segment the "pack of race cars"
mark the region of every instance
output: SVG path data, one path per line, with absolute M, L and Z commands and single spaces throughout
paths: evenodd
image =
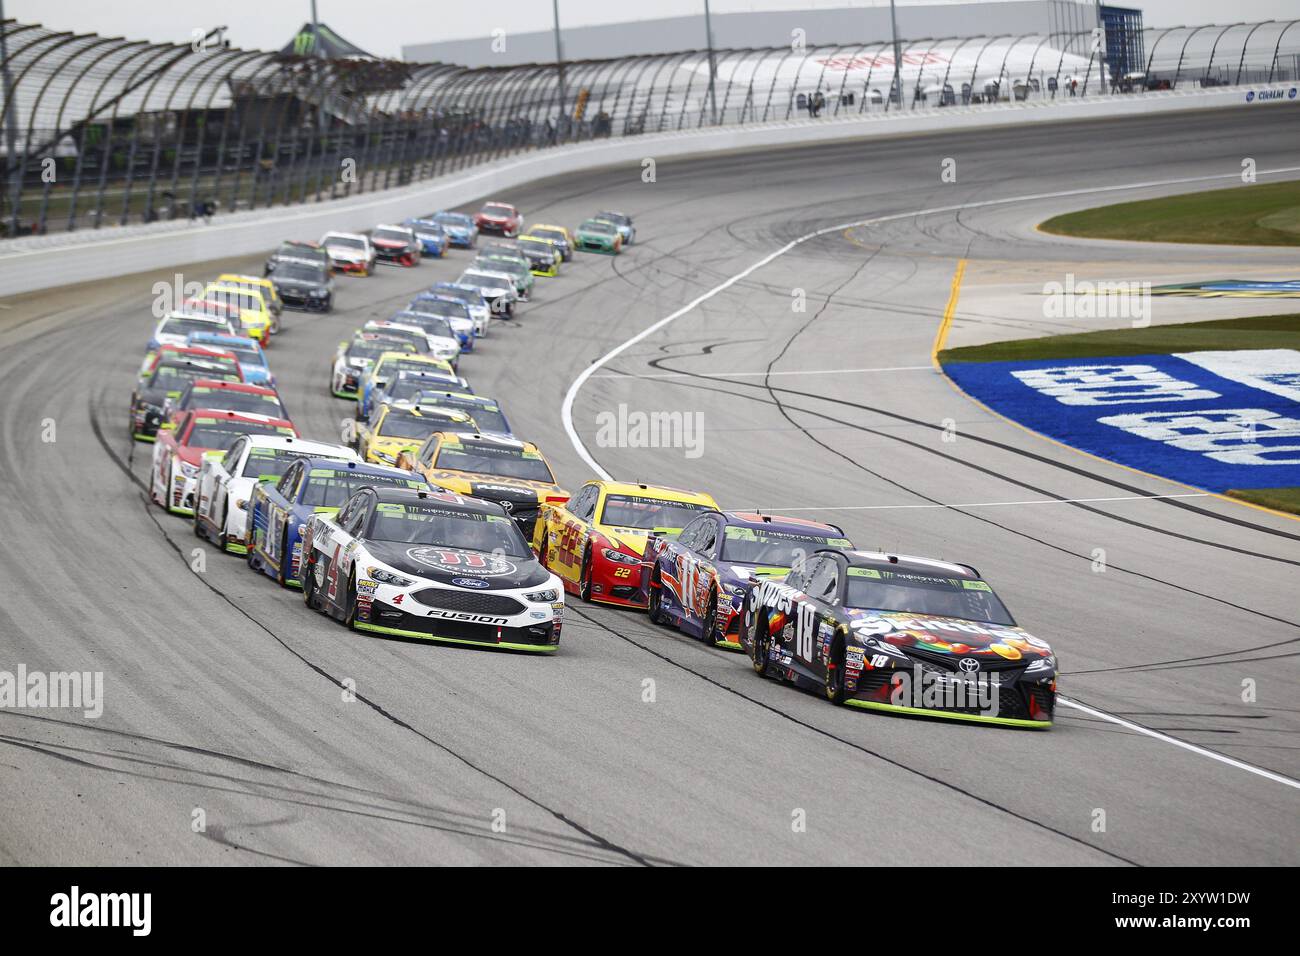
M 818 690 L 834 704 L 1027 727 L 1050 727 L 1056 700 L 1056 659 L 1048 645 L 1020 628 L 975 568 L 950 562 L 860 550 L 834 525 L 786 516 L 723 510 L 709 493 L 593 478 L 572 494 L 561 486 L 541 449 L 514 432 L 499 398 L 477 394 L 462 373 L 462 357 L 534 295 L 537 278 L 552 277 L 581 250 L 618 255 L 636 239 L 631 217 L 602 211 L 576 228 L 526 223 L 514 205 L 492 200 L 474 216 L 440 210 L 361 233 L 328 232 L 319 243 L 285 242 L 268 258 L 264 277 L 225 274 L 158 322 L 131 403 L 131 433 L 154 444 L 149 494 L 163 509 L 193 518 L 194 531 L 286 587 L 301 588 L 306 605 L 359 630 L 442 642 L 546 652 L 558 649 L 567 592 L 580 600 L 643 610 L 651 620 L 713 646 L 744 652 L 759 675 Z M 370 276 L 380 262 L 407 268 L 458 247 L 476 256 L 455 282 L 436 282 L 386 319 L 369 321 L 340 344 L 329 366 L 329 392 L 353 403 L 338 442 L 307 441 L 298 434 L 265 357 L 284 308 L 330 311 L 336 274 Z

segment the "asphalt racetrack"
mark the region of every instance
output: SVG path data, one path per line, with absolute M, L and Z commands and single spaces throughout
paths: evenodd
M 746 659 L 650 625 L 645 615 L 570 600 L 560 653 L 545 658 L 361 636 L 304 609 L 301 598 L 195 538 L 189 523 L 150 506 L 142 489 L 151 450 L 127 437 L 127 401 L 151 326 L 152 285 L 176 269 L 8 300 L 0 306 L 0 587 L 2 668 L 104 671 L 104 715 L 95 721 L 68 710 L 0 710 L 0 864 L 904 864 L 1298 864 L 1300 523 L 1210 497 L 1181 497 L 1188 489 L 1100 462 L 1026 433 L 968 401 L 930 363 L 957 260 L 1067 261 L 1114 255 L 1114 247 L 1034 234 L 1034 223 L 1068 209 L 1234 183 L 1246 155 L 1263 171 L 1295 165 L 1295 129 L 1268 109 L 974 132 L 659 163 L 656 183 L 643 183 L 640 165 L 540 183 L 509 197 L 531 221 L 574 224 L 601 207 L 633 214 L 639 241 L 618 258 L 581 254 L 462 362 L 477 393 L 500 397 L 518 435 L 539 443 L 570 490 L 593 475 L 561 422 L 566 391 L 589 364 L 798 237 L 844 222 L 893 217 L 803 242 L 599 366 L 575 394 L 572 423 L 588 452 L 611 475 L 712 491 L 724 507 L 768 509 L 838 522 L 859 545 L 974 563 L 1026 628 L 1053 643 L 1064 671 L 1056 726 L 1033 732 L 858 712 L 753 675 Z M 369 317 L 387 317 L 421 287 L 458 274 L 467 252 L 407 270 L 384 266 L 372 279 L 338 278 L 338 311 L 326 317 L 290 313 L 269 354 L 287 405 L 304 436 L 334 441 L 350 404 L 329 397 L 326 375 L 335 346 Z M 598 446 L 596 415 L 627 407 L 704 414 L 700 451 Z M 1187 248 L 1179 255 L 1212 263 L 1257 262 L 1253 250 Z M 186 280 L 261 268 L 261 257 L 185 268 Z M 1165 253 L 1151 246 L 1126 252 L 1135 272 Z M 1002 323 L 1002 318 L 958 312 L 957 324 Z M 957 159 L 957 183 L 940 182 L 943 158 Z M 806 291 L 807 311 L 793 312 L 794 289 Z

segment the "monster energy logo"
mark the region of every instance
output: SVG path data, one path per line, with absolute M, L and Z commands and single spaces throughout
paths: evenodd
M 305 55 L 312 51 L 315 45 L 316 37 L 313 32 L 306 30 L 302 30 L 295 36 L 293 45 L 295 55 Z

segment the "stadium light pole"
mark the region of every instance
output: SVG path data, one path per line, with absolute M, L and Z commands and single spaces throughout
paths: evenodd
M 704 0 L 704 5 L 706 24 L 706 41 L 708 53 L 709 69 L 709 91 L 711 122 L 713 126 L 717 124 L 715 85 L 715 63 L 712 28 L 711 23 L 711 12 L 709 0 Z
M 894 88 L 895 92 L 891 95 L 891 99 L 895 97 L 900 110 L 902 107 L 901 71 L 900 52 L 896 17 L 895 0 L 890 0 L 891 27 L 893 42 L 894 76 Z
M 16 162 L 17 138 L 17 105 L 14 101 L 14 92 L 7 47 L 7 41 L 3 26 L 5 18 L 4 13 L 3 0 L 0 0 L 0 71 L 3 83 L 4 117 L 6 152 L 7 182 L 8 194 L 12 196 L 12 223 L 16 234 L 17 222 L 17 212 L 21 194 L 22 172 Z M 0 209 L 4 205 L 0 201 Z M 4 214 L 0 213 L 0 221 Z
M 559 15 L 559 0 L 553 0 L 553 24 L 556 62 L 557 68 L 557 111 L 556 128 L 558 134 L 565 107 L 564 70 L 561 33 Z

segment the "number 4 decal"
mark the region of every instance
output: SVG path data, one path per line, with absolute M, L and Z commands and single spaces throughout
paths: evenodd
M 328 583 L 327 596 L 331 601 L 335 601 L 337 596 L 338 575 L 339 571 L 340 556 L 342 548 L 341 544 L 336 544 L 335 550 L 331 559 L 327 576 Z

